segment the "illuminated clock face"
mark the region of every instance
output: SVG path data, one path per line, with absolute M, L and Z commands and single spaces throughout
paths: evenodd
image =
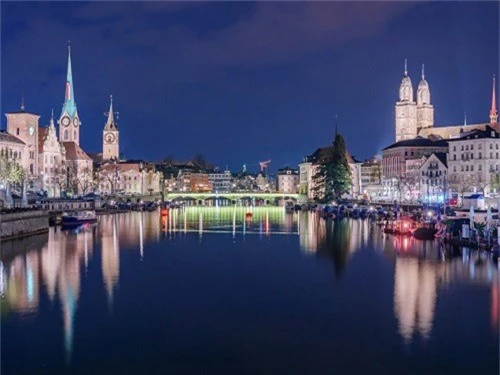
M 61 121 L 62 125 L 65 126 L 69 126 L 70 124 L 70 118 L 66 116 L 64 116 Z
M 31 127 L 29 129 L 29 134 L 32 136 L 34 133 L 34 129 L 35 128 Z
M 77 117 L 76 116 L 73 120 L 73 124 L 76 128 L 79 124 L 79 121 Z
M 115 140 L 115 135 L 112 133 L 107 133 L 105 137 L 106 142 L 109 143 L 113 143 Z

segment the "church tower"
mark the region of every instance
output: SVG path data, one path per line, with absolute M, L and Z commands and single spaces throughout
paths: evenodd
M 415 138 L 417 135 L 417 117 L 416 104 L 413 99 L 413 89 L 411 81 L 408 75 L 406 58 L 405 60 L 405 65 L 404 76 L 401 83 L 399 93 L 399 100 L 396 104 L 395 109 L 395 130 L 396 142 L 403 140 Z
M 422 63 L 422 71 L 421 80 L 418 87 L 417 92 L 417 133 L 422 129 L 426 128 L 433 127 L 434 123 L 434 110 L 431 104 L 430 99 L 430 89 L 428 84 L 425 79 L 424 66 Z
M 59 138 L 61 142 L 73 142 L 79 145 L 79 135 L 80 125 L 81 125 L 77 110 L 74 95 L 74 91 L 72 75 L 71 58 L 70 48 L 68 45 L 68 56 L 67 75 L 65 91 L 65 99 L 60 117 L 58 122 L 59 124 Z
M 492 125 L 496 125 L 498 122 L 498 113 L 496 107 L 496 95 L 495 80 L 495 76 L 493 76 L 493 83 L 492 96 L 492 100 L 490 112 L 490 124 Z
M 114 121 L 113 102 L 112 95 L 110 95 L 110 106 L 106 123 L 103 132 L 103 149 L 102 156 L 103 160 L 119 160 L 119 135 L 118 124 Z

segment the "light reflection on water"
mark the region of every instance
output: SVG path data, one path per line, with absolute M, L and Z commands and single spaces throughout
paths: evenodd
M 97 225 L 68 231 L 53 227 L 48 234 L 4 245 L 2 252 L 0 287 L 2 302 L 3 318 L 13 315 L 20 316 L 28 322 L 37 314 L 41 293 L 46 293 L 51 303 L 58 299 L 61 307 L 64 333 L 64 348 L 69 362 L 72 354 L 75 318 L 82 286 L 82 272 L 86 273 L 95 255 L 100 256 L 102 283 L 110 309 L 113 309 L 113 298 L 119 285 L 121 252 L 136 252 L 140 261 L 148 256 L 148 243 L 181 239 L 191 233 L 198 234 L 200 242 L 206 234 L 229 234 L 233 241 L 243 240 L 247 236 L 257 236 L 268 239 L 276 235 L 296 236 L 301 250 L 305 257 L 316 256 L 332 263 L 335 275 L 341 278 L 354 254 L 367 249 L 381 255 L 386 262 L 394 264 L 393 310 L 402 341 L 409 343 L 418 334 L 426 341 L 432 336 L 434 317 L 440 291 L 454 284 L 492 286 L 489 311 L 492 332 L 498 333 L 499 315 L 498 267 L 487 254 L 466 249 L 461 250 L 461 256 L 453 256 L 451 250 L 434 242 L 385 235 L 367 220 L 325 221 L 313 213 L 302 212 L 289 214 L 282 208 L 253 208 L 251 218 L 246 218 L 247 208 L 192 208 L 171 210 L 167 217 L 162 217 L 157 213 L 132 213 L 101 216 Z M 9 251 L 9 246 L 14 249 L 24 247 L 30 250 L 16 255 Z

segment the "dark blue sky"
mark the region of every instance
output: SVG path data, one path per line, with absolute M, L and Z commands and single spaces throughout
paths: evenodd
M 289 2 L 183 2 L 157 2 L 55 3 L 1 2 L 1 65 L 2 113 L 18 109 L 23 92 L 27 109 L 41 115 L 41 124 L 48 124 L 51 108 L 59 115 L 64 97 L 67 52 L 66 41 L 71 40 L 75 97 L 82 122 L 81 143 L 87 152 L 100 151 L 109 93 L 113 93 L 115 108 L 120 112 L 121 150 L 128 158 L 160 159 L 169 154 L 184 161 L 199 152 L 218 165 L 239 169 L 244 162 L 250 166 L 271 158 L 273 171 L 286 164 L 295 165 L 316 148 L 330 143 L 334 130 L 334 114 L 339 113 L 339 129 L 344 135 L 351 153 L 359 159 L 367 158 L 394 140 L 394 108 L 406 56 L 415 91 L 420 77 L 420 65 L 424 61 L 437 126 L 462 123 L 465 111 L 469 122 L 487 122 L 491 98 L 491 78 L 499 69 L 499 3 L 408 2 L 364 3 L 321 2 L 311 3 Z

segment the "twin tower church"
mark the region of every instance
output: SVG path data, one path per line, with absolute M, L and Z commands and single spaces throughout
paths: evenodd
M 25 111 L 24 100 L 19 111 L 7 113 L 7 130 L 0 132 L 0 154 L 16 160 L 26 172 L 29 189 L 42 190 L 50 197 L 59 197 L 63 191 L 73 194 L 83 194 L 98 190 L 102 193 L 115 193 L 120 191 L 131 194 L 157 193 L 160 189 L 160 176 L 150 164 L 139 161 L 120 161 L 119 148 L 119 132 L 113 108 L 112 96 L 110 99 L 110 106 L 103 132 L 102 153 L 94 154 L 87 153 L 80 147 L 80 132 L 81 122 L 75 99 L 70 49 L 68 52 L 68 60 L 64 102 L 58 122 L 58 132 L 55 124 L 53 111 L 48 127 L 38 126 L 40 115 Z
M 492 100 L 490 112 L 490 122 L 470 125 L 459 125 L 434 127 L 434 108 L 431 102 L 430 88 L 428 83 L 425 78 L 424 67 L 422 64 L 421 79 L 418 85 L 415 102 L 413 87 L 411 80 L 408 74 L 407 63 L 405 59 L 404 75 L 399 90 L 399 99 L 396 103 L 395 110 L 395 134 L 396 142 L 408 140 L 418 137 L 433 139 L 447 139 L 459 137 L 462 132 L 478 129 L 484 130 L 485 126 L 491 126 L 498 131 L 498 116 L 496 108 L 495 87 L 495 78 L 493 78 L 493 83 Z

